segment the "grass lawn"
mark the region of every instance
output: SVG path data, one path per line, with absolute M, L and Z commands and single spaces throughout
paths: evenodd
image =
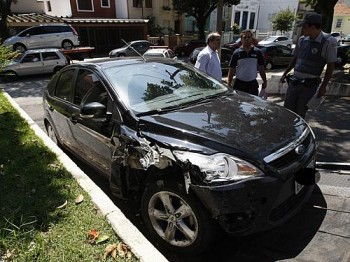
M 97 211 L 87 194 L 81 189 L 76 181 L 42 142 L 34 133 L 26 122 L 19 115 L 0 90 L 0 240 L 0 261 L 98 261 L 124 261 L 128 259 L 118 256 L 116 260 L 110 255 L 104 260 L 105 249 L 108 245 L 121 243 L 121 241 L 104 218 Z M 84 199 L 80 204 L 75 203 L 78 195 L 83 195 Z M 128 261 L 137 261 L 137 257 L 133 256 Z M 105 237 L 109 236 L 104 242 L 97 243 Z M 98 238 L 96 232 L 100 233 Z

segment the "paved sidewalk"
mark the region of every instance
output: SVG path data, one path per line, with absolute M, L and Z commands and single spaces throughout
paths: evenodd
M 346 97 L 326 96 L 325 102 L 316 110 L 309 110 L 306 116 L 306 121 L 308 122 L 315 134 L 318 147 L 316 162 L 322 162 L 344 164 L 341 166 L 347 166 L 350 170 L 350 97 Z M 284 96 L 275 96 L 268 97 L 268 100 L 283 106 Z

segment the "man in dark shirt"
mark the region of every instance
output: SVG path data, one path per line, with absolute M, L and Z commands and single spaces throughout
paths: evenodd
M 236 79 L 233 86 L 233 89 L 243 91 L 254 95 L 258 95 L 259 84 L 257 80 L 256 80 L 258 71 L 263 81 L 262 85 L 262 89 L 265 89 L 267 85 L 265 69 L 264 60 L 263 56 L 260 50 L 252 45 L 253 38 L 251 30 L 243 30 L 241 36 L 242 46 L 234 51 L 229 65 L 230 67 L 228 75 L 228 85 L 231 86 L 234 74 L 236 75 Z

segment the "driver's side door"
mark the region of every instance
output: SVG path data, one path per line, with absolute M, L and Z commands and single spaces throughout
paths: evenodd
M 112 140 L 113 132 L 114 134 L 115 123 L 112 116 L 114 104 L 106 88 L 102 83 L 96 74 L 91 71 L 84 69 L 80 69 L 77 76 L 77 80 L 75 86 L 75 91 L 74 102 L 76 110 L 72 114 L 70 120 L 70 129 L 72 136 L 74 150 L 79 153 L 79 155 L 106 175 L 110 175 L 112 154 L 116 150 Z M 96 102 L 105 106 L 105 110 L 103 114 L 90 117 L 81 115 L 81 109 L 84 105 L 92 102 Z

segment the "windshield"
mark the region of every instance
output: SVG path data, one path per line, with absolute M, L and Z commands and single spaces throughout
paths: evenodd
M 177 108 L 221 93 L 228 92 L 227 87 L 223 85 L 218 81 L 202 74 L 191 66 L 184 63 L 147 62 L 142 64 L 109 68 L 105 71 L 115 90 L 124 103 L 136 114 L 158 111 L 159 112 L 168 109 Z

